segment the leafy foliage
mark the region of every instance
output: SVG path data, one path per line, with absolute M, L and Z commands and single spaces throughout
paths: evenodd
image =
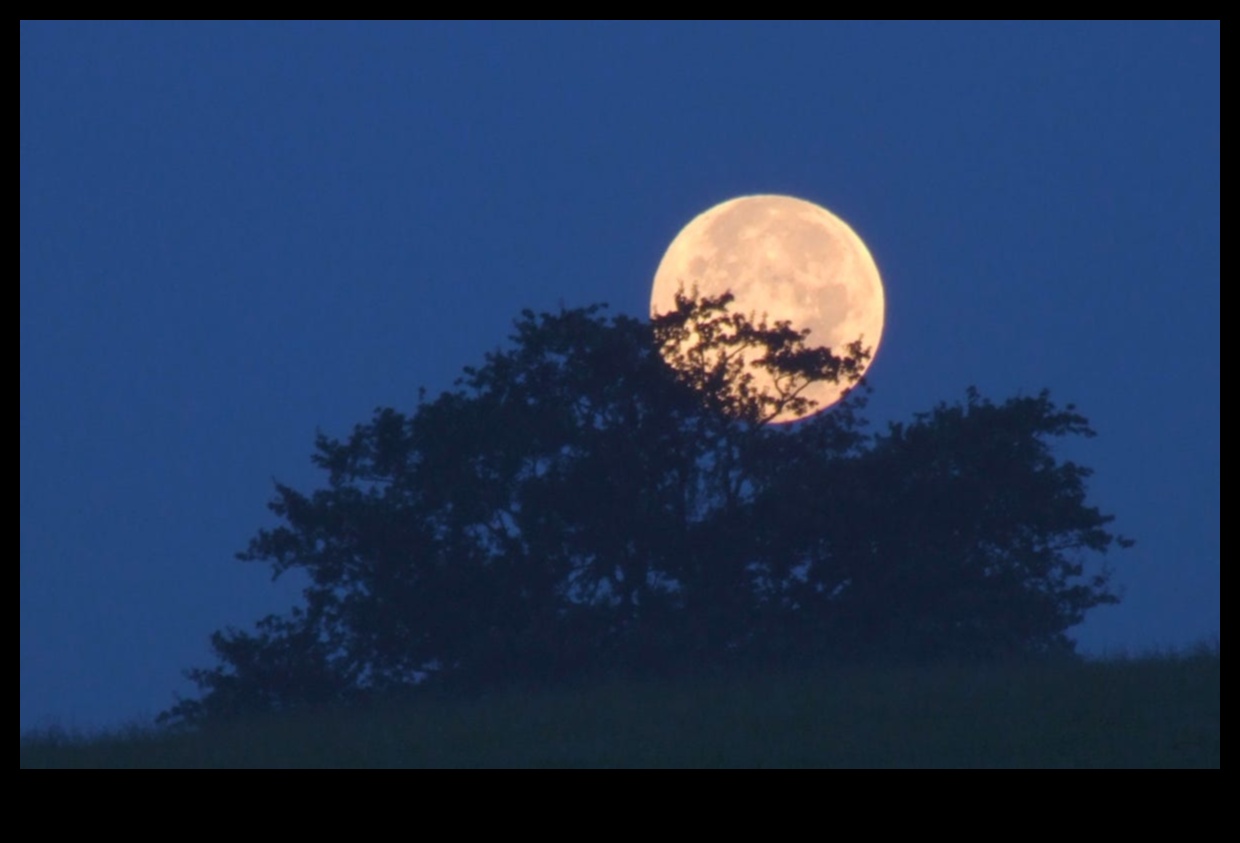
M 1092 434 L 1085 418 L 1042 395 L 993 404 L 971 390 L 964 404 L 944 405 L 875 437 L 864 434 L 862 369 L 867 353 L 856 343 L 842 356 L 806 345 L 807 333 L 728 312 L 731 297 L 699 298 L 696 293 L 651 322 L 602 315 L 600 306 L 540 315 L 523 311 L 510 348 L 490 354 L 446 393 L 405 415 L 385 407 L 343 441 L 319 435 L 313 460 L 327 473 L 327 487 L 307 495 L 278 483 L 271 508 L 283 525 L 260 531 L 240 558 L 306 574 L 305 604 L 285 617 L 267 617 L 251 632 L 225 629 L 211 638 L 220 666 L 189 671 L 203 697 L 179 702 L 165 718 L 190 722 L 355 699 L 425 687 L 480 689 L 523 683 L 560 683 L 599 674 L 648 676 L 704 669 L 828 660 L 1006 656 L 1071 650 L 1065 632 L 1093 606 L 1114 601 L 1105 571 L 1087 576 L 1082 554 L 1128 543 L 1104 530 L 1110 519 L 1085 503 L 1086 468 L 1054 459 L 1049 439 Z M 820 380 L 857 386 L 840 405 L 791 426 L 771 423 L 779 414 L 812 408 L 803 388 Z M 774 374 L 774 390 L 756 389 L 746 360 Z

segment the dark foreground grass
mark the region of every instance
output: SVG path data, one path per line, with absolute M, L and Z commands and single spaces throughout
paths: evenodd
M 111 734 L 70 735 L 52 730 L 21 736 L 21 767 L 1115 767 L 1220 767 L 1221 659 L 1214 651 L 1089 662 L 977 668 L 958 666 L 859 669 L 747 679 L 606 685 L 572 691 L 503 694 L 469 701 L 425 700 L 411 704 L 260 720 L 189 735 L 137 727 Z

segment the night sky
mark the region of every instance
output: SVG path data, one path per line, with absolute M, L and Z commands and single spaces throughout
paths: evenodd
M 293 606 L 298 587 L 232 558 L 271 517 L 272 479 L 309 491 L 323 482 L 309 461 L 316 430 L 342 436 L 380 405 L 412 410 L 419 386 L 434 395 L 505 340 L 517 313 L 608 302 L 613 312 L 645 316 L 653 274 L 668 243 L 695 214 L 738 194 L 787 193 L 831 208 L 865 239 L 885 279 L 888 312 L 868 414 L 876 430 L 976 387 L 995 401 L 1048 388 L 1057 403 L 1075 403 L 1100 433 L 1058 452 L 1094 468 L 1090 497 L 1137 546 L 1109 556 L 1125 600 L 1097 610 L 1075 633 L 1085 653 L 1191 645 L 1220 631 L 1220 28 L 1213 24 L 780 24 L 776 25 L 22 24 L 20 35 L 20 726 L 110 727 L 152 716 L 193 690 L 180 671 L 209 664 L 208 634 Z

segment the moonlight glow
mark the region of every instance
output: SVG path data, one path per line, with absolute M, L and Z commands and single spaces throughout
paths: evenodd
M 820 205 L 778 194 L 738 197 L 712 207 L 689 222 L 668 247 L 655 275 L 650 306 L 652 316 L 672 310 L 678 289 L 690 292 L 695 284 L 700 295 L 716 296 L 729 291 L 736 297 L 730 308 L 743 314 L 765 315 L 769 322 L 788 319 L 794 329 L 810 329 L 807 344 L 828 347 L 837 355 L 843 355 L 848 344 L 858 339 L 876 354 L 883 330 L 885 301 L 879 272 L 865 244 L 848 225 Z M 815 383 L 801 393 L 817 402 L 814 413 L 839 401 L 847 384 Z M 759 387 L 770 387 L 771 379 L 764 371 L 752 369 Z M 799 417 L 787 412 L 775 418 L 777 422 L 795 421 Z

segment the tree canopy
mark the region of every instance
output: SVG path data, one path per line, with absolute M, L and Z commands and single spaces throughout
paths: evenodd
M 218 666 L 188 671 L 202 696 L 178 702 L 164 717 L 190 722 L 423 688 L 484 689 L 520 683 L 556 683 L 600 675 L 650 676 L 691 670 L 874 659 L 993 658 L 1072 651 L 1066 632 L 1092 607 L 1115 601 L 1105 567 L 1087 571 L 1089 556 L 1129 542 L 1105 530 L 1112 518 L 1086 503 L 1087 468 L 1054 457 L 1056 437 L 1094 435 L 1085 417 L 1042 394 L 993 403 L 974 391 L 876 435 L 866 432 L 859 343 L 837 353 L 808 345 L 807 333 L 729 311 L 731 297 L 701 298 L 681 294 L 674 311 L 649 321 L 605 316 L 602 306 L 520 315 L 509 347 L 491 353 L 450 390 L 406 414 L 384 407 L 342 440 L 319 434 L 312 459 L 326 474 L 326 486 L 308 494 L 278 483 L 270 507 L 282 524 L 259 532 L 239 558 L 305 574 L 304 603 L 283 616 L 268 616 L 251 631 L 225 629 L 211 636 Z M 808 409 L 803 387 L 820 379 L 855 386 L 843 403 L 789 426 L 771 423 L 782 411 Z M 775 374 L 773 392 L 754 389 L 749 363 Z

